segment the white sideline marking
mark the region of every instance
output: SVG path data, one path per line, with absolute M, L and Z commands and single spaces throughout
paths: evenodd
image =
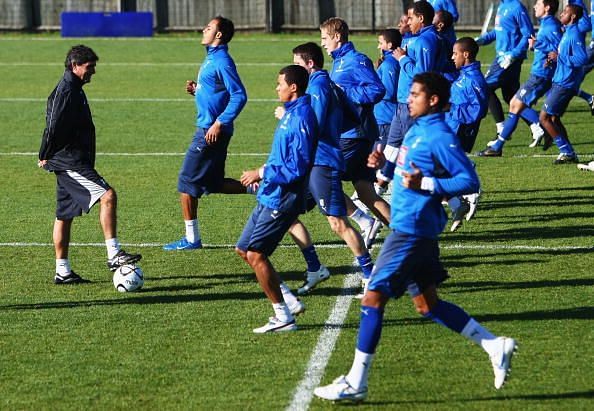
M 313 397 L 313 389 L 318 386 L 325 372 L 325 369 L 334 349 L 336 342 L 341 332 L 343 324 L 348 313 L 353 297 L 350 290 L 360 285 L 359 274 L 354 266 L 354 270 L 344 279 L 341 295 L 337 297 L 336 302 L 329 317 L 326 321 L 322 332 L 314 349 L 313 350 L 303 377 L 296 389 L 291 404 L 285 409 L 292 411 L 303 410 L 307 410 Z
M 440 249 L 449 250 L 517 250 L 540 251 L 551 251 L 594 250 L 594 246 L 590 245 L 578 246 L 555 246 L 521 245 L 489 244 L 479 245 L 481 244 L 469 244 L 455 243 L 453 244 L 440 244 Z M 1 242 L 0 247 L 53 247 L 53 243 L 37 242 Z M 122 243 L 122 246 L 143 248 L 162 247 L 165 243 Z M 204 248 L 219 249 L 234 249 L 236 244 L 204 244 Z M 316 244 L 316 248 L 335 249 L 347 247 L 343 244 Z M 69 243 L 73 246 L 92 247 L 105 247 L 105 243 Z M 294 248 L 296 245 L 286 244 L 281 244 L 279 248 Z
M 193 102 L 193 98 L 148 98 L 141 97 L 137 98 L 89 98 L 88 102 L 98 103 L 109 102 L 107 103 L 117 102 L 121 102 L 125 103 L 130 102 L 163 102 L 167 103 L 172 102 Z M 0 102 L 46 102 L 48 98 L 7 97 L 5 98 L 0 98 Z M 278 99 L 252 98 L 247 100 L 250 103 L 261 103 L 276 102 L 280 104 Z

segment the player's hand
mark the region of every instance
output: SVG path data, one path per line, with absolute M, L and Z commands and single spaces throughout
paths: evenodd
M 552 63 L 557 61 L 558 54 L 556 51 L 552 51 L 548 53 L 547 58 L 547 63 L 551 64 Z
M 186 92 L 189 94 L 194 96 L 195 95 L 197 83 L 196 82 L 191 80 L 187 80 L 186 83 Z
M 275 113 L 274 111 L 275 118 L 279 119 L 280 120 L 284 115 L 286 111 L 286 110 L 283 106 L 279 106 L 275 108 Z
M 41 168 L 45 168 L 45 167 L 47 164 L 47 160 L 38 160 L 38 167 Z
M 415 190 L 420 190 L 422 181 L 423 175 L 420 169 L 416 167 L 416 165 L 411 161 L 409 166 L 413 169 L 412 173 L 402 172 L 402 185 L 407 188 Z
M 241 176 L 240 179 L 241 184 L 247 187 L 248 186 L 255 183 L 259 182 L 261 180 L 259 172 L 259 169 L 256 169 L 252 170 L 244 171 Z
M 407 53 L 406 48 L 397 47 L 392 53 L 393 57 L 397 60 L 398 60 L 402 57 L 407 55 Z
M 217 120 L 213 123 L 213 124 L 207 131 L 205 135 L 205 140 L 208 145 L 212 145 L 216 143 L 217 142 L 220 135 L 221 130 L 222 126 L 222 123 Z
M 504 53 L 497 58 L 497 61 L 500 67 L 505 70 L 505 69 L 509 68 L 514 61 L 515 60 L 512 56 L 511 53 Z
M 536 37 L 535 35 L 531 35 L 532 36 L 528 39 L 529 49 L 533 51 L 536 43 Z
M 375 169 L 379 169 L 382 168 L 386 161 L 386 160 L 385 156 L 383 152 L 383 148 L 381 144 L 378 144 L 373 152 L 368 156 L 367 167 Z

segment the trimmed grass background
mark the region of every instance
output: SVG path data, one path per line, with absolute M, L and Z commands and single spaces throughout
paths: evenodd
M 334 276 L 304 300 L 309 310 L 299 319 L 300 331 L 287 335 L 255 336 L 250 330 L 264 323 L 272 311 L 249 268 L 227 246 L 235 243 L 254 204 L 254 197 L 212 195 L 200 202 L 201 229 L 207 249 L 186 253 L 165 253 L 157 246 L 126 248 L 143 253 L 142 267 L 147 277 L 143 292 L 119 295 L 113 288 L 103 246 L 72 246 L 70 258 L 76 270 L 94 282 L 85 286 L 53 287 L 54 256 L 52 246 L 11 246 L 6 243 L 51 243 L 55 198 L 55 178 L 36 168 L 36 155 L 16 155 L 7 153 L 37 152 L 44 125 L 45 100 L 62 74 L 62 62 L 68 48 L 79 41 L 92 47 L 100 56 L 96 75 L 86 89 L 97 129 L 99 153 L 180 153 L 168 156 L 98 155 L 96 168 L 119 193 L 119 238 L 126 244 L 162 244 L 182 236 L 183 228 L 176 189 L 177 173 L 194 128 L 195 103 L 184 92 L 185 79 L 194 78 L 204 54 L 197 34 L 146 39 L 62 39 L 54 35 L 0 35 L 0 244 L 0 409 L 283 409 L 289 404 L 346 275 L 352 271 L 352 257 L 346 247 L 317 249 Z M 500 159 L 475 158 L 484 191 L 476 218 L 455 233 L 443 233 L 442 257 L 452 277 L 442 288 L 441 297 L 459 304 L 495 333 L 513 336 L 521 344 L 509 384 L 501 391 L 493 390 L 490 361 L 478 347 L 443 328 L 418 317 L 407 298 L 389 303 L 381 342 L 370 379 L 370 399 L 357 409 L 515 409 L 586 410 L 594 408 L 593 295 L 594 173 L 581 173 L 573 166 L 552 166 L 555 151 L 529 150 L 529 129 L 521 123 Z M 229 47 L 251 99 L 274 99 L 277 69 L 291 62 L 290 50 L 299 43 L 318 40 L 316 32 L 310 36 L 238 34 Z M 226 172 L 233 178 L 265 161 L 275 125 L 274 101 L 249 102 L 237 121 Z M 574 99 L 563 119 L 582 161 L 594 159 L 593 120 L 584 101 Z M 358 302 L 354 301 L 322 382 L 327 383 L 350 368 L 358 324 Z M 292 287 L 299 287 L 305 266 L 297 247 L 285 247 L 273 254 L 272 263 Z M 73 243 L 103 243 L 97 209 L 73 224 Z M 317 244 L 338 246 L 339 242 L 317 211 L 303 217 Z M 475 149 L 480 150 L 495 134 L 491 115 L 484 119 Z M 359 35 L 352 37 L 357 47 L 375 59 L 375 37 Z M 111 98 L 180 98 L 181 102 L 93 101 Z M 333 404 L 313 399 L 310 409 L 334 409 Z M 481 50 L 481 61 L 487 65 L 492 59 L 492 46 Z M 583 85 L 594 92 L 591 75 Z M 529 72 L 528 61 L 523 67 L 523 79 Z M 33 101 L 13 101 L 9 98 L 38 99 Z M 239 153 L 260 153 L 265 155 L 243 156 Z

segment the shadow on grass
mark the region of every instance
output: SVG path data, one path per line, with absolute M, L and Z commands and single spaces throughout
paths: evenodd
M 488 290 L 503 290 L 520 289 L 543 288 L 566 287 L 571 287 L 594 286 L 594 279 L 586 278 L 580 278 L 576 279 L 551 280 L 531 281 L 510 282 L 488 281 L 453 281 L 451 280 L 440 285 L 440 289 L 447 289 L 449 293 L 457 293 L 478 292 Z M 460 290 L 455 290 L 455 288 L 460 288 Z
M 559 227 L 548 227 L 538 226 L 518 228 L 512 228 L 501 230 L 491 230 L 482 233 L 466 232 L 458 234 L 455 233 L 447 236 L 450 241 L 457 241 L 469 243 L 483 241 L 487 242 L 495 240 L 502 242 L 524 240 L 559 239 L 594 237 L 594 225 L 584 225 L 567 226 Z M 557 251 L 549 251 L 552 254 Z
M 509 395 L 505 394 L 498 396 L 479 398 L 454 398 L 430 400 L 417 399 L 411 400 L 375 401 L 366 401 L 363 403 L 367 406 L 385 406 L 403 404 L 442 404 L 462 402 L 467 403 L 475 402 L 496 401 L 524 400 L 533 401 L 561 400 L 566 399 L 571 399 L 594 398 L 594 390 L 585 391 L 569 392 L 547 394 L 525 394 Z M 341 404 L 339 405 L 352 406 L 357 404 Z

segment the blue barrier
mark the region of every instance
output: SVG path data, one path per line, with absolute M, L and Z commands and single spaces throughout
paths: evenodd
M 153 14 L 150 12 L 124 12 L 120 13 L 86 12 L 61 12 L 61 33 L 62 37 L 149 37 L 153 35 Z

